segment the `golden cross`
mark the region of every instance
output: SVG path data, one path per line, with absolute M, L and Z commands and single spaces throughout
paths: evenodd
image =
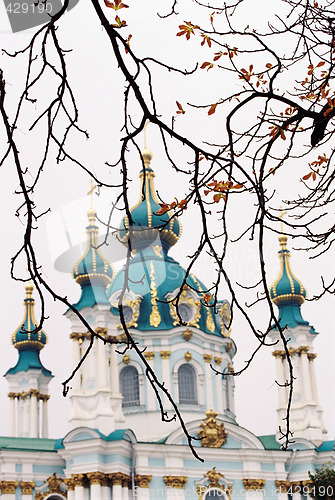
M 280 213 L 279 217 L 281 220 L 281 231 L 282 235 L 284 233 L 283 226 L 283 217 L 287 212 L 288 211 L 283 211 L 282 208 L 282 206 L 280 206 Z
M 146 129 L 149 122 L 149 120 L 146 120 L 145 124 L 144 125 L 143 132 L 144 130 L 144 149 L 148 148 L 147 147 L 147 138 Z
M 91 188 L 88 192 L 88 193 L 86 194 L 91 196 L 91 207 L 89 208 L 93 209 L 93 194 L 94 190 L 98 187 L 95 185 L 93 187 L 93 182 L 91 177 Z

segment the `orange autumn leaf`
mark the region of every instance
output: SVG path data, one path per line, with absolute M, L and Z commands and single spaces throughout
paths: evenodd
M 206 304 L 207 305 L 208 305 L 210 301 L 213 297 L 214 296 L 208 293 L 207 293 L 203 295 L 203 299 Z
M 177 114 L 185 114 L 185 112 L 181 104 L 177 101 L 176 102 L 178 109 L 176 113 Z
M 201 66 L 200 68 L 203 69 L 207 68 L 207 71 L 212 68 L 213 68 L 213 63 L 208 62 L 204 62 Z
M 195 26 L 190 22 L 185 22 L 187 23 L 183 25 L 179 25 L 179 29 L 182 30 L 175 35 L 177 36 L 181 36 L 186 35 L 186 39 L 189 40 L 192 33 L 193 35 L 195 34 L 194 30 L 196 29 L 200 29 L 200 27 L 196 25 Z
M 169 209 L 170 208 L 168 204 L 163 204 L 165 203 L 161 204 L 160 205 L 161 208 L 158 210 L 157 210 L 156 214 L 158 215 L 162 215 L 166 213 Z
M 211 47 L 211 40 L 209 36 L 204 34 L 201 35 L 201 36 L 203 39 L 201 43 L 201 46 L 204 46 L 206 42 L 208 46 Z
M 211 115 L 215 113 L 217 105 L 218 105 L 218 101 L 217 103 L 213 104 L 210 108 L 208 112 L 208 115 Z

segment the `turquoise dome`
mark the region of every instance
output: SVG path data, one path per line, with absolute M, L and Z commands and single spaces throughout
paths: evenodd
M 195 327 L 207 333 L 222 336 L 219 311 L 215 313 L 212 300 L 207 307 L 204 299 L 207 289 L 195 276 L 189 275 L 179 300 L 177 311 L 175 297 L 184 282 L 186 272 L 178 262 L 168 255 L 169 248 L 178 241 L 181 233 L 181 226 L 177 218 L 173 216 L 173 211 L 158 216 L 157 211 L 161 208 L 154 187 L 154 173 L 150 165 L 152 155 L 150 151 L 144 149 L 142 156 L 145 168 L 140 175 L 141 181 L 141 196 L 139 202 L 130 210 L 133 223 L 131 230 L 127 216 L 123 218 L 119 228 L 119 239 L 127 246 L 130 230 L 134 231 L 131 240 L 132 256 L 129 266 L 128 286 L 123 305 L 127 307 L 125 317 L 127 326 L 139 329 L 143 331 L 166 330 L 174 328 L 179 325 Z M 108 288 L 107 294 L 112 306 L 112 311 L 118 315 L 117 303 L 119 295 L 124 286 L 125 267 L 115 277 Z
M 47 342 L 47 336 L 43 329 L 40 330 L 34 333 L 34 330 L 38 324 L 35 318 L 34 311 L 35 300 L 32 297 L 33 286 L 29 283 L 26 287 L 26 297 L 24 301 L 24 305 L 25 311 L 23 320 L 21 324 L 12 335 L 11 341 L 14 346 L 19 352 L 19 357 L 16 365 L 12 368 L 8 370 L 6 374 L 14 374 L 21 371 L 27 371 L 30 369 L 38 369 L 43 372 L 45 376 L 52 377 L 52 373 L 41 364 L 39 353 L 44 347 Z
M 96 211 L 91 208 L 88 212 L 89 225 L 86 227 L 87 237 L 87 246 L 84 254 L 75 265 L 72 273 L 75 280 L 81 287 L 81 295 L 80 299 L 74 306 L 79 310 L 85 307 L 92 307 L 97 304 L 109 304 L 106 295 L 106 286 L 111 282 L 114 275 L 114 271 L 112 267 L 102 254 L 99 248 L 98 237 L 99 231 L 96 225 Z
M 35 302 L 32 297 L 33 285 L 29 284 L 26 287 L 26 297 L 24 300 L 25 311 L 23 320 L 20 326 L 15 331 L 12 336 L 11 340 L 14 347 L 20 351 L 33 349 L 39 351 L 44 348 L 44 347 L 47 342 L 47 337 L 45 333 L 42 329 L 35 333 L 33 332 L 38 324 L 34 315 L 34 308 Z
M 119 227 L 118 236 L 121 242 L 127 246 L 130 232 L 132 230 L 131 245 L 132 248 L 142 248 L 148 246 L 159 236 L 163 246 L 166 251 L 177 242 L 181 234 L 181 225 L 177 217 L 173 216 L 173 211 L 168 211 L 161 215 L 157 214 L 161 207 L 154 188 L 154 179 L 155 175 L 150 166 L 152 155 L 151 151 L 146 149 L 142 151 L 144 167 L 140 174 L 141 182 L 140 200 L 131 210 L 132 225 L 130 229 L 129 220 L 127 216 L 123 218 Z
M 284 302 L 294 302 L 300 304 L 304 302 L 307 295 L 306 290 L 302 284 L 293 274 L 291 270 L 289 261 L 290 253 L 286 246 L 287 238 L 285 235 L 281 235 L 279 238 L 281 248 L 279 252 L 278 252 L 281 263 L 281 267 L 279 275 L 277 279 L 270 288 L 270 296 L 273 302 L 278 305 Z

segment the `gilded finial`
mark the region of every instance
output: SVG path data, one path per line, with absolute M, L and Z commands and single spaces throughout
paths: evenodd
M 287 237 L 284 233 L 283 222 L 283 216 L 288 212 L 282 210 L 282 205 L 280 208 L 280 213 L 279 217 L 281 221 L 281 233 L 278 239 L 282 248 L 282 249 L 286 249 Z
M 91 177 L 90 185 L 91 183 L 91 188 L 88 192 L 87 195 L 90 195 L 90 209 L 92 212 L 93 208 L 93 193 L 94 191 L 97 187 L 97 185 L 93 185 L 93 182 Z

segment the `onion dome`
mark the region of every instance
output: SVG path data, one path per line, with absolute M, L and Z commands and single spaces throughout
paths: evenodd
M 41 369 L 46 376 L 51 376 L 51 372 L 43 367 L 39 357 L 39 351 L 42 350 L 47 342 L 47 334 L 41 329 L 38 331 L 34 331 L 39 323 L 35 320 L 34 309 L 35 302 L 32 297 L 33 285 L 29 284 L 26 287 L 26 297 L 24 300 L 24 306 L 25 310 L 23 320 L 20 326 L 16 329 L 11 338 L 11 341 L 14 346 L 19 352 L 19 358 L 15 367 L 10 369 L 7 373 L 10 374 L 20 371 L 26 371 L 29 369 Z
M 287 242 L 287 236 L 283 235 L 279 236 L 280 250 L 278 252 L 281 264 L 280 272 L 278 278 L 272 285 L 269 290 L 270 296 L 272 300 L 279 308 L 279 323 L 281 327 L 294 327 L 298 325 L 310 325 L 307 321 L 303 320 L 301 313 L 300 306 L 304 302 L 307 295 L 307 291 L 298 278 L 295 277 L 291 270 L 289 261 L 290 257 L 290 253 L 286 246 Z M 315 333 L 313 327 L 310 328 Z
M 152 152 L 145 148 L 142 152 L 144 167 L 140 173 L 141 185 L 140 200 L 131 210 L 132 225 L 130 224 L 127 216 L 123 218 L 119 228 L 118 235 L 121 242 L 127 245 L 130 231 L 132 231 L 132 236 L 131 240 L 132 248 L 144 248 L 150 244 L 159 237 L 162 243 L 165 252 L 178 241 L 181 233 L 181 225 L 177 217 L 174 217 L 172 211 L 168 211 L 163 214 L 157 214 L 161 207 L 154 188 L 154 179 L 155 175 L 150 165 L 152 157 Z
M 86 228 L 87 238 L 87 246 L 84 254 L 75 265 L 72 272 L 74 280 L 81 286 L 82 292 L 81 297 L 78 303 L 73 305 L 79 310 L 83 307 L 92 307 L 96 304 L 108 304 L 106 296 L 106 287 L 112 280 L 114 272 L 112 267 L 102 254 L 99 248 L 98 237 L 99 231 L 96 225 L 96 211 L 92 208 L 87 212 L 89 224 Z

